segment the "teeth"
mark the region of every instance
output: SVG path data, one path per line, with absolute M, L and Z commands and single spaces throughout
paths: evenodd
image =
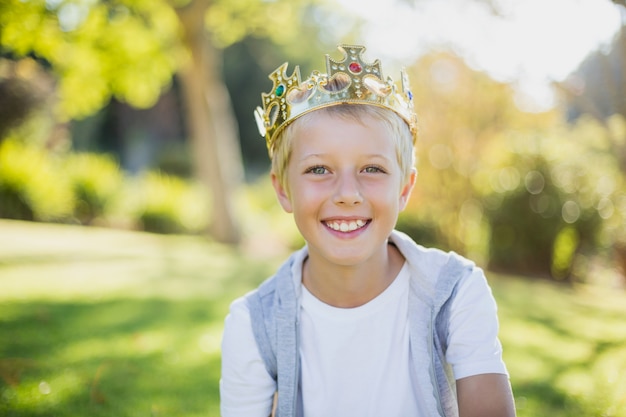
M 350 232 L 358 229 L 362 227 L 366 224 L 366 221 L 359 219 L 358 220 L 348 221 L 350 222 L 344 221 L 338 221 L 326 222 L 326 225 L 330 228 L 337 231 L 346 232 Z

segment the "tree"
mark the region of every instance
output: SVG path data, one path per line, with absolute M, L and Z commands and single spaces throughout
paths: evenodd
M 235 120 L 232 112 L 229 95 L 221 76 L 219 51 L 214 47 L 205 28 L 205 15 L 209 4 L 209 0 L 195 0 L 177 10 L 183 32 L 183 40 L 191 56 L 189 65 L 181 70 L 180 77 L 184 93 L 191 144 L 192 161 L 198 178 L 213 190 L 213 216 L 212 233 L 220 242 L 237 243 L 240 238 L 234 212 L 233 196 L 238 184 L 242 181 L 243 173 Z
M 175 13 L 166 2 L 157 0 L 153 2 L 133 0 L 122 0 L 114 3 L 104 2 L 35 1 L 6 0 L 0 6 L 0 45 L 3 55 L 17 59 L 32 56 L 56 76 L 58 101 L 55 110 L 56 116 L 62 121 L 86 116 L 101 108 L 113 95 L 138 107 L 148 107 L 157 100 L 163 88 L 169 84 L 172 74 L 179 68 L 184 56 L 184 51 L 178 35 L 179 28 Z
M 487 75 L 470 69 L 459 57 L 441 52 L 423 57 L 409 70 L 420 128 L 417 144 L 418 164 L 418 179 L 412 198 L 400 218 L 400 227 L 422 243 L 455 250 L 493 268 L 568 279 L 577 256 L 583 251 L 591 253 L 608 247 L 606 232 L 618 227 L 623 217 L 619 192 L 622 182 L 615 156 L 611 150 L 611 138 L 625 129 L 618 119 L 606 123 L 613 125 L 611 131 L 595 121 L 586 120 L 569 126 L 557 109 L 544 113 L 526 113 L 516 108 L 512 87 L 492 80 Z
M 13 59 L 33 57 L 57 76 L 57 101 L 54 115 L 61 121 L 84 117 L 98 110 L 114 97 L 138 107 L 148 107 L 155 103 L 163 89 L 168 87 L 174 74 L 179 72 L 183 86 L 196 176 L 212 189 L 214 207 L 212 232 L 219 241 L 234 243 L 240 239 L 231 199 L 242 177 L 241 159 L 236 129 L 228 95 L 221 76 L 221 48 L 251 33 L 285 39 L 295 34 L 300 20 L 298 15 L 306 1 L 214 0 L 127 0 L 84 2 L 34 0 L 30 1 L 7 0 L 0 3 L 0 53 Z
M 474 180 L 484 167 L 490 145 L 501 131 L 519 129 L 531 126 L 546 126 L 555 115 L 528 114 L 516 109 L 511 86 L 491 80 L 488 75 L 471 69 L 458 57 L 451 54 L 439 53 L 422 57 L 409 71 L 412 89 L 415 93 L 415 105 L 419 120 L 419 132 L 417 144 L 418 166 L 418 179 L 415 190 L 405 214 L 409 218 L 415 215 L 419 222 L 407 222 L 421 225 L 425 229 L 421 231 L 433 243 L 446 248 L 469 254 L 476 259 L 484 258 L 488 237 L 478 227 L 483 210 Z
M 591 53 L 583 63 L 563 82 L 556 84 L 560 92 L 570 120 L 574 120 L 586 114 L 594 118 L 607 127 L 608 120 L 615 114 L 626 117 L 626 102 L 624 98 L 626 94 L 626 31 L 623 26 L 615 38 L 608 53 L 597 51 Z M 612 141 L 612 151 L 618 158 L 622 172 L 626 175 L 626 137 L 615 136 Z
M 613 41 L 609 52 L 597 51 L 591 53 L 583 63 L 563 82 L 555 84 L 560 92 L 570 120 L 575 121 L 581 118 L 592 117 L 604 127 L 609 134 L 610 152 L 614 157 L 623 177 L 626 173 L 626 131 L 623 126 L 626 115 L 626 57 L 626 26 L 623 24 Z M 626 188 L 623 184 L 621 190 L 621 202 L 615 205 L 622 214 L 621 221 L 612 231 L 612 244 L 615 255 L 622 271 L 622 275 L 626 277 L 626 212 Z M 626 5 L 626 1 L 620 0 L 612 0 L 616 7 L 624 9 Z

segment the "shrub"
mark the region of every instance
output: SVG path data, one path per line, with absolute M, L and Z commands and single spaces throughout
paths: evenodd
M 411 213 L 405 211 L 400 213 L 396 226 L 396 228 L 410 236 L 418 243 L 426 247 L 438 247 L 444 250 L 449 250 L 451 249 L 445 246 L 445 239 L 441 238 L 439 231 L 436 225 Z
M 73 201 L 71 189 L 68 180 L 63 174 L 59 158 L 51 155 L 43 149 L 35 146 L 23 144 L 11 139 L 7 139 L 0 144 L 0 217 L 22 220 L 51 221 L 65 221 L 71 218 L 73 207 Z
M 71 182 L 75 200 L 74 215 L 81 224 L 91 224 L 97 219 L 104 217 L 116 197 L 121 191 L 124 178 L 119 166 L 110 156 L 84 153 L 69 154 L 64 165 Z
M 149 172 L 136 179 L 135 183 L 130 185 L 130 189 L 134 196 L 134 210 L 144 230 L 157 233 L 198 233 L 207 227 L 210 214 L 208 207 L 208 198 L 203 188 L 196 184 L 186 182 L 179 178 L 160 173 Z
M 489 163 L 474 179 L 474 183 L 483 194 L 486 219 L 491 231 L 490 265 L 495 268 L 549 275 L 558 279 L 570 277 L 577 254 L 583 252 L 597 252 L 609 243 L 601 244 L 601 238 L 607 224 L 612 223 L 614 215 L 603 206 L 618 194 L 621 176 L 615 155 L 612 154 L 609 135 L 605 128 L 591 120 L 582 120 L 574 126 L 557 126 L 545 131 L 535 132 L 509 132 L 493 142 Z
M 485 198 L 487 208 L 485 212 L 491 235 L 489 250 L 490 267 L 497 269 L 502 269 L 541 275 L 550 275 L 556 278 L 563 278 L 569 275 L 576 250 L 583 244 L 591 245 L 596 241 L 600 228 L 601 221 L 595 206 L 583 204 L 581 193 L 568 193 L 554 183 L 551 177 L 549 164 L 539 158 L 530 163 L 526 161 L 516 164 L 517 168 L 509 167 L 502 168 L 500 174 L 510 171 L 519 184 L 516 188 L 509 190 L 500 189 Z M 536 188 L 532 181 L 541 182 L 541 188 Z M 572 236 L 576 236 L 574 248 L 572 248 Z
M 116 224 L 126 227 L 130 226 L 158 233 L 196 233 L 206 229 L 210 216 L 207 193 L 197 184 L 185 181 L 177 177 L 151 172 L 134 179 L 124 175 L 119 166 L 110 156 L 86 153 L 57 155 L 37 146 L 24 144 L 15 140 L 6 140 L 0 144 L 0 217 L 28 221 L 78 222 L 87 225 L 102 221 L 106 224 Z

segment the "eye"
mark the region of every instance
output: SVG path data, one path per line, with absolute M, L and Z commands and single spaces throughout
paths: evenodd
M 328 170 L 323 166 L 315 166 L 308 168 L 305 172 L 305 173 L 309 173 L 317 175 L 322 175 L 328 173 Z
M 363 169 L 363 172 L 368 173 L 386 173 L 386 171 L 381 167 L 374 165 L 370 166 L 368 166 Z

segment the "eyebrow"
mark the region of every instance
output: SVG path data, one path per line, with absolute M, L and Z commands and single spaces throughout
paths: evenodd
M 311 153 L 313 154 L 308 154 L 299 159 L 300 162 L 302 162 L 306 161 L 310 159 L 322 158 L 328 155 L 332 155 L 333 154 L 315 153 Z
M 386 162 L 392 162 L 393 160 L 393 158 L 391 158 L 391 159 L 386 156 L 382 154 L 369 154 L 365 155 L 366 160 L 367 159 L 378 159 L 382 160 Z
M 300 162 L 304 162 L 311 159 L 322 159 L 326 157 L 335 155 L 332 153 L 313 153 L 304 156 L 298 160 Z M 362 156 L 366 159 L 377 159 L 382 160 L 387 162 L 391 162 L 393 160 L 382 154 L 376 153 L 368 154 Z
M 369 154 L 364 155 L 369 158 L 377 158 L 388 159 L 384 154 L 378 153 L 373 153 Z

